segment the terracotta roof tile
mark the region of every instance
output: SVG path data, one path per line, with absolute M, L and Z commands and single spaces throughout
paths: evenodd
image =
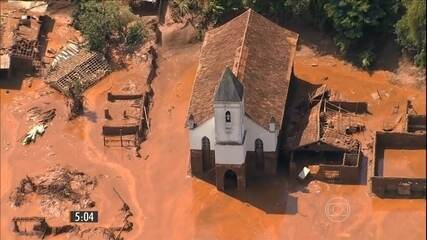
M 277 25 L 253 11 L 249 10 L 220 27 L 207 32 L 201 51 L 201 55 L 189 108 L 189 115 L 193 115 L 195 123 L 199 125 L 211 118 L 213 114 L 213 99 L 224 69 L 228 66 L 242 83 L 244 87 L 245 112 L 250 118 L 261 126 L 267 129 L 271 118 L 277 119 L 280 129 L 282 122 L 292 69 L 298 34 L 287 30 Z

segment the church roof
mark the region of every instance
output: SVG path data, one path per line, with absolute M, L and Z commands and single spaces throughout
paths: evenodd
M 218 88 L 215 95 L 215 102 L 241 102 L 243 98 L 243 85 L 238 81 L 236 77 L 227 66 L 221 78 L 221 80 Z
M 193 115 L 196 125 L 200 125 L 209 119 L 213 117 L 215 96 L 216 91 L 220 86 L 221 77 L 228 66 L 231 71 L 244 88 L 244 106 L 246 115 L 265 129 L 269 129 L 269 123 L 272 117 L 277 120 L 279 129 L 282 123 L 292 70 L 295 51 L 298 38 L 298 34 L 281 27 L 255 12 L 249 9 L 244 13 L 223 25 L 207 32 L 202 46 L 200 59 L 190 103 L 188 115 Z

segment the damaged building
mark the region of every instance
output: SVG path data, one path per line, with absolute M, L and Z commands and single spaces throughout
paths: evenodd
M 65 225 L 57 227 L 51 227 L 47 222 L 45 217 L 16 217 L 12 219 L 12 230 L 16 235 L 20 236 L 37 237 L 40 239 L 45 239 L 50 235 L 55 236 L 63 233 L 78 232 L 80 228 L 76 225 Z
M 298 38 L 298 34 L 283 28 L 277 25 L 250 9 L 222 26 L 207 32 L 202 46 L 200 60 L 193 88 L 187 119 L 190 143 L 190 161 L 192 174 L 200 178 L 213 178 L 219 190 L 235 189 L 243 191 L 246 187 L 246 179 L 253 176 L 272 175 L 276 174 L 279 147 L 278 140 L 281 133 L 289 86 L 293 73 L 293 62 Z M 269 44 L 265 44 L 265 35 L 269 35 Z
M 336 183 L 358 183 L 360 180 L 360 174 L 362 154 L 361 153 L 361 143 L 353 135 L 364 130 L 365 126 L 358 116 L 367 111 L 367 104 L 362 102 L 347 102 L 336 98 L 337 94 L 324 85 L 319 88 L 297 107 L 289 120 L 290 124 L 287 133 L 285 148 L 290 154 L 290 169 L 291 175 L 295 175 L 299 173 L 299 178 L 304 179 L 309 174 L 316 179 Z
M 150 125 L 149 112 L 152 106 L 153 89 L 151 87 L 151 83 L 156 75 L 156 51 L 153 46 L 149 46 L 148 49 L 145 62 L 140 64 L 141 74 L 138 75 L 138 78 L 125 78 L 127 81 L 117 81 L 113 83 L 110 90 L 107 94 L 107 105 L 104 111 L 104 122 L 102 131 L 104 146 L 136 147 L 137 151 L 137 156 L 139 156 L 138 150 L 140 144 L 146 137 L 150 129 Z
M 43 217 L 16 217 L 12 219 L 12 231 L 18 235 L 25 236 L 36 236 L 40 238 L 43 238 L 48 235 L 50 228 L 46 221 L 47 220 Z
M 144 94 L 137 92 L 126 92 L 120 91 L 118 92 L 108 92 L 107 97 L 108 102 L 105 110 L 104 111 L 104 123 L 102 131 L 104 146 L 116 146 L 118 145 L 122 147 L 138 147 L 144 138 L 149 127 L 148 112 L 149 104 L 149 93 Z
M 408 101 L 405 127 L 405 131 L 401 132 L 376 132 L 374 141 L 373 164 L 373 170 L 370 177 L 371 183 L 371 191 L 381 198 L 425 198 L 426 194 L 426 116 L 414 113 L 410 102 Z
M 0 76 L 3 78 L 8 78 L 14 73 L 32 73 L 40 69 L 42 56 L 41 53 L 43 50 L 40 43 L 43 37 L 43 27 L 46 16 L 39 13 L 29 11 L 22 9 L 14 10 L 1 12 L 0 21 Z
M 76 81 L 78 81 L 83 91 L 95 84 L 103 77 L 111 71 L 110 66 L 108 62 L 103 54 L 91 51 L 81 44 L 71 42 L 63 48 L 55 57 L 47 71 L 45 82 L 53 88 L 59 91 L 65 95 L 67 95 L 68 91 Z

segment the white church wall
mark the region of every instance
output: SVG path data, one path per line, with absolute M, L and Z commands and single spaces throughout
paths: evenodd
M 255 140 L 258 138 L 262 140 L 263 142 L 263 148 L 264 152 L 272 152 L 276 151 L 277 145 L 278 135 L 278 131 L 272 132 L 269 131 L 260 126 L 252 120 L 249 117 L 245 116 L 245 120 L 246 130 L 247 130 L 245 143 L 247 152 L 248 151 L 254 151 L 255 149 Z
M 189 131 L 190 149 L 197 150 L 201 150 L 202 146 L 201 142 L 203 137 L 205 136 L 209 138 L 210 142 L 210 147 L 212 151 L 215 147 L 215 123 L 214 118 L 212 118 L 193 129 L 189 129 Z
M 214 108 L 215 128 L 215 132 L 216 142 L 232 142 L 241 143 L 243 138 L 243 117 L 244 113 L 243 110 L 243 105 L 240 103 L 215 103 Z M 230 112 L 231 120 L 231 126 L 227 129 L 227 124 L 225 120 L 226 111 Z
M 246 154 L 245 145 L 223 145 L 217 144 L 215 147 L 215 163 L 218 164 L 243 164 L 245 160 L 246 156 Z
M 252 120 L 246 116 L 244 122 L 246 126 L 245 146 L 244 147 L 246 151 L 254 151 L 255 147 L 255 140 L 259 137 L 263 142 L 264 152 L 272 152 L 276 151 L 277 143 L 278 131 L 272 133 L 265 129 L 260 126 Z M 215 122 L 214 117 L 210 119 L 194 129 L 189 129 L 190 149 L 198 150 L 202 149 L 201 143 L 201 139 L 205 136 L 209 138 L 210 142 L 211 150 L 215 150 Z

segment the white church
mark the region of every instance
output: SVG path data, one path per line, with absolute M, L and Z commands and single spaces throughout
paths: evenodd
M 201 55 L 188 111 L 187 127 L 189 132 L 191 173 L 195 176 L 201 178 L 214 178 L 218 189 L 223 190 L 233 189 L 242 190 L 246 189 L 246 178 L 252 176 L 259 176 L 276 174 L 278 152 L 278 142 L 281 132 L 289 86 L 293 71 L 293 60 L 299 35 L 279 26 L 251 10 L 247 11 L 222 26 L 207 32 L 201 50 Z

